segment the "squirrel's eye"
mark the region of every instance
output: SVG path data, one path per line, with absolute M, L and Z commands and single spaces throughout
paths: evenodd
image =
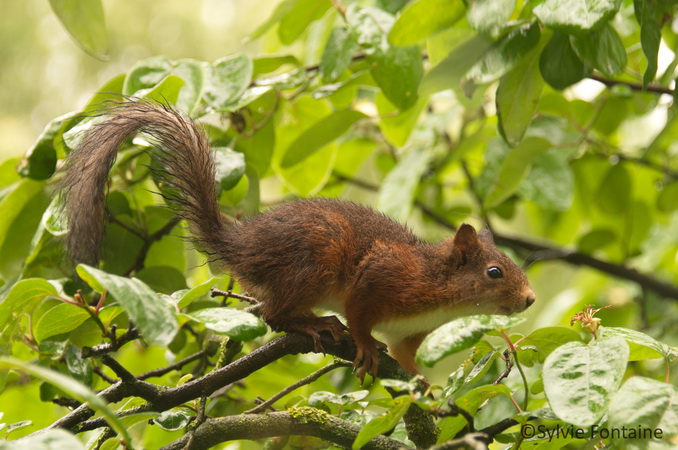
M 503 274 L 502 270 L 498 267 L 497 266 L 493 266 L 489 268 L 488 267 L 487 274 L 490 278 L 496 279 L 503 278 Z

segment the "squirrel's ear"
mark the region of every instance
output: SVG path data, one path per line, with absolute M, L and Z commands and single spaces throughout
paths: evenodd
M 481 242 L 488 244 L 495 245 L 492 233 L 489 228 L 485 228 L 478 233 L 478 237 Z
M 459 261 L 460 265 L 466 264 L 472 256 L 480 252 L 481 246 L 478 235 L 473 227 L 467 224 L 462 224 L 458 229 L 453 239 L 454 254 L 459 257 Z

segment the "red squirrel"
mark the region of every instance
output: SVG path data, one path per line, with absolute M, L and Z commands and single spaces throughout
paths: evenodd
M 437 244 L 425 243 L 399 223 L 367 207 L 346 201 L 324 198 L 297 200 L 240 222 L 231 221 L 222 216 L 218 202 L 214 161 L 206 135 L 191 120 L 172 108 L 146 101 L 118 102 L 104 113 L 109 119 L 92 126 L 76 149 L 69 155 L 63 180 L 66 216 L 69 224 L 68 249 L 75 263 L 97 264 L 105 219 L 105 185 L 119 147 L 123 141 L 138 132 L 144 133 L 159 150 L 152 155 L 162 169 L 160 175 L 169 188 L 170 201 L 188 223 L 196 246 L 207 253 L 238 279 L 242 287 L 262 302 L 260 313 L 272 330 L 305 333 L 313 338 L 316 352 L 322 350 L 319 333 L 328 330 L 337 341 L 348 332 L 357 345 L 357 355 L 353 364 L 362 382 L 366 373 L 377 375 L 378 350 L 386 346 L 371 335 L 374 330 L 384 339 L 392 356 L 409 372 L 416 373 L 415 352 L 427 334 L 439 326 L 459 316 L 477 314 L 508 314 L 523 311 L 534 302 L 535 296 L 523 271 L 494 245 L 491 233 L 486 229 L 479 233 L 470 225 L 462 224 L 454 236 Z M 345 317 L 348 328 L 335 316 L 317 317 L 313 309 L 329 309 Z

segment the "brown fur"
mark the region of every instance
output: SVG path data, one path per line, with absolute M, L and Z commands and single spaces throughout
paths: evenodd
M 526 309 L 535 299 L 523 271 L 494 246 L 490 232 L 477 233 L 470 225 L 462 225 L 454 237 L 436 245 L 423 242 L 404 227 L 374 210 L 346 201 L 319 198 L 296 201 L 234 225 L 227 224 L 221 216 L 216 196 L 215 171 L 207 139 L 190 121 L 174 110 L 148 102 L 119 104 L 107 113 L 111 118 L 95 127 L 88 133 L 79 149 L 70 155 L 64 183 L 68 194 L 66 208 L 71 231 L 67 244 L 75 261 L 93 264 L 98 260 L 104 219 L 104 186 L 118 148 L 124 139 L 138 132 L 148 133 L 161 151 L 155 156 L 164 168 L 164 180 L 176 194 L 170 199 L 178 206 L 193 230 L 196 244 L 222 263 L 252 293 L 262 301 L 262 317 L 274 330 L 302 332 L 313 336 L 317 351 L 321 349 L 318 332 L 329 331 L 338 340 L 347 329 L 334 317 L 317 317 L 313 312 L 318 306 L 333 309 L 346 317 L 348 329 L 358 348 L 358 355 L 354 363 L 361 378 L 367 373 L 376 374 L 379 349 L 385 346 L 371 335 L 375 327 L 385 327 L 392 354 L 408 371 L 415 372 L 414 354 L 425 336 L 436 327 L 425 321 L 453 315 L 492 313 L 508 314 Z M 492 266 L 500 267 L 504 276 L 498 280 L 488 276 L 487 269 Z

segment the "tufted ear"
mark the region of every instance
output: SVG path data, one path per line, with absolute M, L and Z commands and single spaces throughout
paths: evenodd
M 466 264 L 473 256 L 481 251 L 481 245 L 477 233 L 473 226 L 466 224 L 462 224 L 458 229 L 453 239 L 453 254 L 459 258 L 459 265 Z
M 484 243 L 493 245 L 494 247 L 494 241 L 492 233 L 489 228 L 485 228 L 478 233 L 479 240 Z

